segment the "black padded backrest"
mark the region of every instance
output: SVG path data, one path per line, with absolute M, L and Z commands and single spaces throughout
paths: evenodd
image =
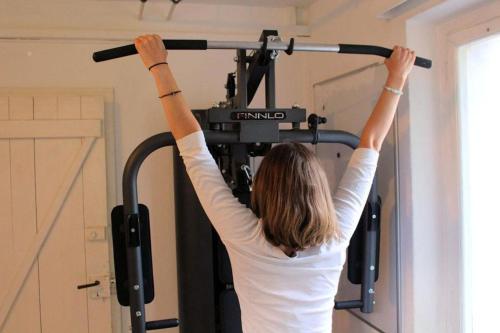
M 127 251 L 125 230 L 123 205 L 115 206 L 111 213 L 114 263 L 115 270 L 117 294 L 119 303 L 123 306 L 129 306 L 129 299 L 128 278 L 126 252 Z M 148 207 L 140 203 L 139 208 L 139 219 L 141 243 L 141 251 L 143 274 L 144 291 L 145 303 L 147 304 L 152 302 L 154 298 L 154 285 L 151 246 L 149 214 Z

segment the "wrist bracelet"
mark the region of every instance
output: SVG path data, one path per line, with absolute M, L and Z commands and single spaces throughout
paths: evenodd
M 401 90 L 396 89 L 388 86 L 384 86 L 384 88 L 385 90 L 390 92 L 392 93 L 400 96 L 403 95 L 403 91 Z
M 168 64 L 167 62 L 159 62 L 161 63 L 157 63 L 152 65 L 148 68 L 149 71 L 156 66 L 165 64 L 169 65 Z
M 175 90 L 177 91 L 173 91 L 169 93 L 159 96 L 158 98 L 161 99 L 165 97 L 172 96 L 177 94 L 183 91 L 179 90 Z

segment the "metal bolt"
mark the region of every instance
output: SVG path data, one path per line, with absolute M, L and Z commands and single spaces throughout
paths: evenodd
M 140 311 L 136 311 L 135 315 L 136 313 L 136 317 L 141 317 L 142 315 L 142 313 Z
M 139 290 L 139 284 L 138 286 L 137 284 L 133 286 L 134 290 L 137 290 L 135 291 Z
M 368 290 L 369 294 L 374 294 L 375 293 L 373 289 L 371 288 Z
M 131 228 L 130 232 L 131 231 L 133 233 L 135 233 L 135 228 Z
M 376 213 L 375 215 L 374 213 L 372 216 L 372 219 L 376 219 L 377 217 Z
M 376 268 L 372 265 L 371 267 L 370 265 L 370 271 L 376 270 L 374 269 Z

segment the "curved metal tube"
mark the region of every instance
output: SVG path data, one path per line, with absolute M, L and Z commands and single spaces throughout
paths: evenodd
M 122 180 L 123 192 L 124 210 L 125 215 L 138 213 L 137 186 L 137 178 L 138 172 L 144 160 L 153 152 L 162 147 L 171 146 L 175 144 L 175 140 L 173 136 L 170 132 L 164 132 L 153 136 L 142 142 L 131 154 L 125 166 Z M 359 143 L 359 138 L 349 132 L 333 130 L 320 130 L 318 143 L 338 143 L 343 144 L 355 149 Z M 207 144 L 239 143 L 239 136 L 237 132 L 230 132 L 212 131 L 208 130 L 204 132 Z M 314 139 L 314 133 L 308 130 L 280 130 L 280 142 L 294 141 L 304 143 L 312 143 Z

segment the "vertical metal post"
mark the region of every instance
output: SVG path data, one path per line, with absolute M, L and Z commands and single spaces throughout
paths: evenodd
M 265 75 L 265 90 L 266 108 L 275 108 L 276 106 L 276 102 L 275 79 L 275 61 L 271 60 L 269 64 L 269 67 L 267 72 Z
M 140 243 L 140 223 L 137 203 L 130 205 L 124 205 L 125 209 L 124 215 L 125 219 L 127 254 L 127 267 L 129 283 L 129 293 L 130 309 L 132 332 L 137 333 L 146 333 L 146 327 L 144 289 L 142 270 L 142 259 Z
M 237 60 L 238 58 L 237 67 L 237 103 L 236 107 L 240 109 L 246 109 L 248 105 L 247 90 L 247 74 L 246 49 L 238 49 L 237 52 Z
M 375 271 L 370 271 L 370 266 L 375 264 L 374 259 L 372 262 L 372 250 L 370 244 L 372 238 L 370 232 L 367 230 L 368 228 L 369 219 L 363 222 L 366 224 L 363 227 L 363 236 L 365 245 L 364 250 L 363 261 L 362 284 L 361 293 L 362 291 L 361 297 L 363 305 L 361 309 L 362 312 L 367 313 L 371 313 L 373 308 L 374 294 L 374 281 Z
M 378 209 L 378 199 L 376 191 L 375 178 L 374 181 L 369 198 L 368 211 L 368 216 L 363 222 L 363 239 L 364 245 L 363 252 L 363 267 L 362 276 L 361 297 L 363 304 L 360 312 L 369 313 L 373 312 L 375 295 L 376 262 L 377 256 L 377 224 L 380 219 Z

